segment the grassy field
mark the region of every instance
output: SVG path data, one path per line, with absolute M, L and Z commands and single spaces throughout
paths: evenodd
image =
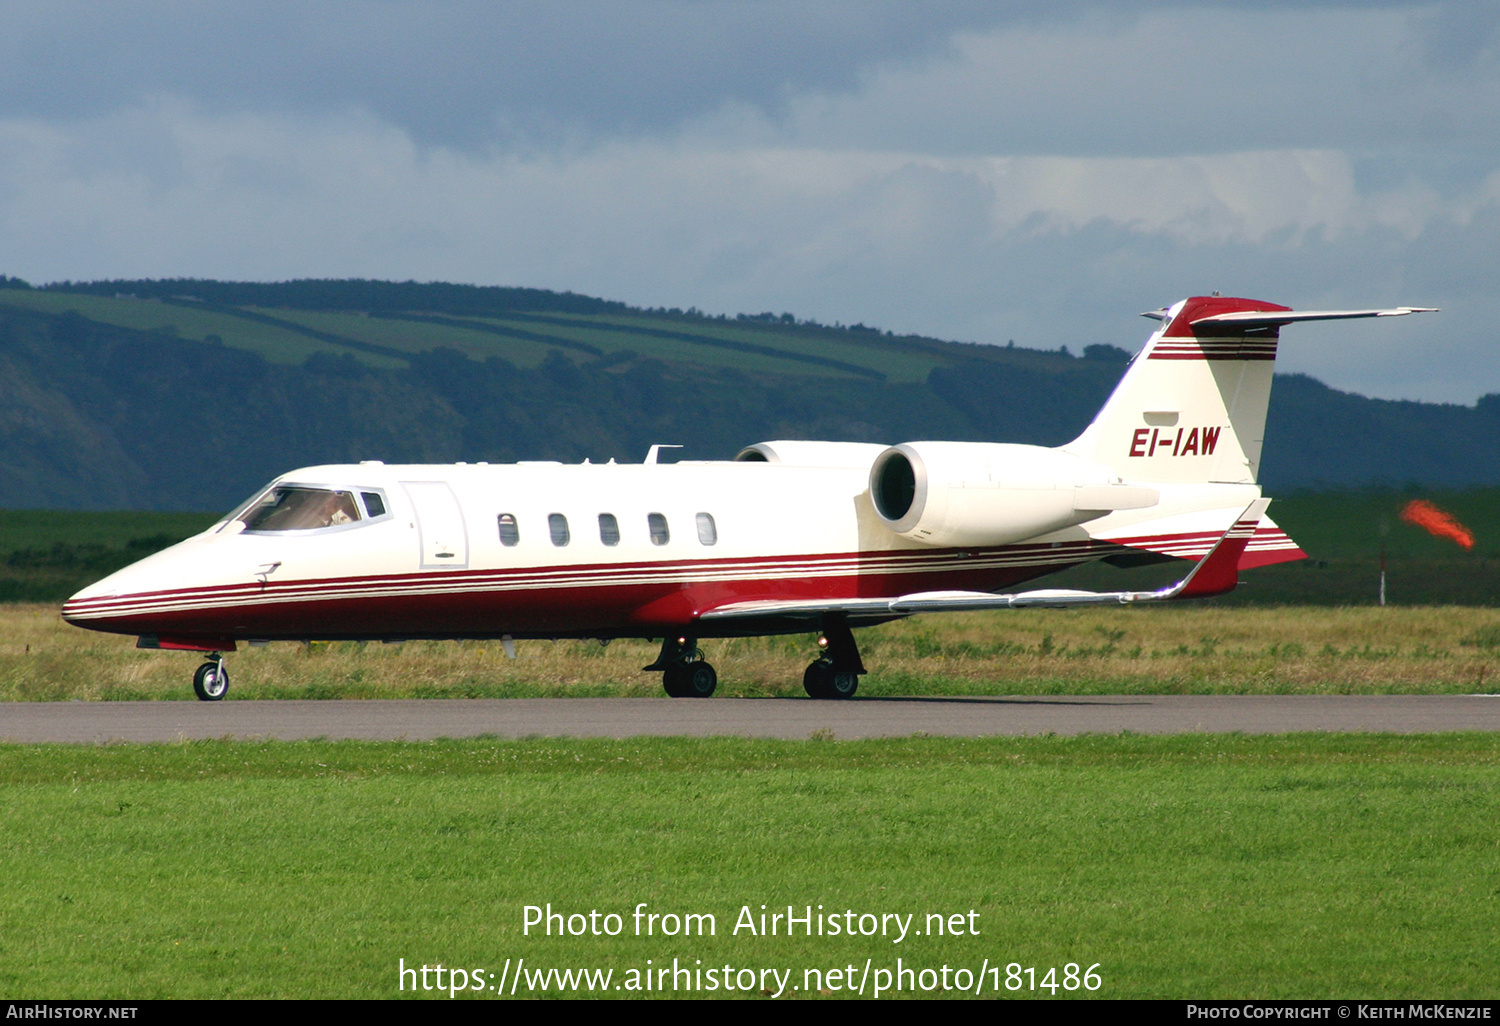
M 129 298 L 113 298 L 17 289 L 0 289 L 0 302 L 52 314 L 72 311 L 90 320 L 136 330 L 161 332 L 170 336 L 201 341 L 212 335 L 218 336 L 225 345 L 254 352 L 273 363 L 298 364 L 314 353 L 337 355 L 349 351 L 347 347 L 322 342 L 295 331 L 251 322 L 212 311 Z
M 0 556 L 22 551 L 50 550 L 57 546 L 125 548 L 134 540 L 165 536 L 175 542 L 212 525 L 221 514 L 135 511 L 73 511 L 0 509 Z
M 444 324 L 423 315 L 370 317 L 356 312 L 242 308 L 249 317 L 235 315 L 235 308 L 124 297 L 109 297 L 25 289 L 0 289 L 0 302 L 56 315 L 71 311 L 93 321 L 194 340 L 216 337 L 225 345 L 254 352 L 274 363 L 300 363 L 313 353 L 345 354 L 376 368 L 401 365 L 400 355 L 446 346 L 479 361 L 494 355 L 524 366 L 536 366 L 555 345 L 576 356 L 570 341 L 606 354 L 625 350 L 664 361 L 788 374 L 847 377 L 851 367 L 896 381 L 921 382 L 932 368 L 965 359 L 1017 359 L 1014 353 L 924 340 L 893 341 L 876 332 L 848 332 L 823 328 L 630 312 L 578 315 L 519 312 L 506 318 L 444 317 Z M 383 354 L 359 347 L 361 343 L 395 351 Z M 817 359 L 850 365 L 844 370 Z
M 860 684 L 861 695 L 1449 693 L 1500 692 L 1500 611 L 1466 608 L 1174 608 L 1023 611 L 926 616 L 857 633 L 869 673 Z M 231 698 L 325 698 L 623 696 L 660 694 L 659 675 L 639 672 L 656 654 L 656 646 L 638 640 L 613 643 L 522 641 L 515 660 L 506 659 L 499 643 L 411 642 L 401 645 L 341 643 L 278 644 L 230 655 Z M 191 700 L 190 676 L 199 661 L 193 654 L 137 650 L 133 638 L 88 632 L 65 624 L 50 605 L 0 605 L 0 700 Z M 801 695 L 801 673 L 815 651 L 813 635 L 704 641 L 705 654 L 718 669 L 722 696 Z
M 0 510 L 0 602 L 61 602 L 83 586 L 209 526 L 218 519 L 219 514 L 127 511 L 117 512 L 21 510 Z
M 495 987 L 510 958 L 533 970 L 611 970 L 610 997 L 650 965 L 741 969 L 782 973 L 786 997 L 847 996 L 840 977 L 803 975 L 851 965 L 878 971 L 958 969 L 1004 987 L 1007 967 L 1096 969 L 1101 997 L 1495 998 L 1500 744 L 1492 735 L 1318 737 L 1105 737 L 855 742 L 655 739 L 437 742 L 420 744 L 207 742 L 151 746 L 0 746 L 0 991 L 11 997 L 400 997 L 398 963 L 465 968 L 465 980 Z M 912 916 L 909 936 L 814 937 L 733 933 L 742 908 Z M 619 937 L 523 935 L 525 905 L 623 916 Z M 713 936 L 634 936 L 630 912 L 643 902 L 648 912 L 713 914 Z M 927 914 L 959 915 L 963 934 L 935 936 L 924 929 Z

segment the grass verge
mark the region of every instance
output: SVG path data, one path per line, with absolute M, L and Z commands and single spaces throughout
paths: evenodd
M 15 997 L 399 997 L 398 961 L 500 973 L 508 958 L 537 969 L 612 969 L 612 986 L 661 965 L 791 970 L 788 988 L 830 982 L 803 972 L 851 965 L 980 971 L 984 964 L 1046 968 L 1099 963 L 1103 997 L 1494 997 L 1500 884 L 1500 738 L 1486 736 L 1122 736 L 856 741 L 700 739 L 286 743 L 201 742 L 148 746 L 0 746 L 0 990 Z M 758 920 L 761 909 L 910 915 L 920 931 L 928 914 L 962 915 L 960 935 L 789 936 L 733 932 L 744 907 Z M 550 904 L 556 912 L 622 916 L 620 936 L 524 936 L 524 906 Z M 631 913 L 642 902 L 648 912 L 713 914 L 713 936 L 634 936 Z
M 1500 610 L 1469 608 L 1194 607 L 1190 608 L 1044 610 L 926 616 L 857 633 L 869 674 L 860 683 L 864 695 L 1129 694 L 1465 693 L 1500 690 Z M 660 695 L 659 676 L 639 671 L 657 655 L 655 645 L 626 639 L 604 648 L 595 642 L 520 642 L 516 661 L 505 658 L 499 643 L 413 642 L 397 646 L 343 643 L 244 648 L 229 658 L 232 698 L 546 697 Z M 53 606 L 0 605 L 0 700 L 192 699 L 190 676 L 199 660 L 193 654 L 136 650 L 132 638 L 91 633 L 64 624 Z M 705 641 L 703 647 L 720 674 L 720 694 L 728 696 L 800 695 L 802 671 L 816 650 L 813 635 Z

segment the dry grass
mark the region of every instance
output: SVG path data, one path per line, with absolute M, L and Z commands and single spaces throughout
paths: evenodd
M 1202 608 L 1034 611 L 929 616 L 857 632 L 870 673 L 860 684 L 865 694 L 1196 693 L 1444 693 L 1500 690 L 1500 611 L 1459 607 L 1405 608 Z M 520 641 L 517 660 L 506 659 L 499 643 L 413 642 L 398 646 L 351 644 L 278 645 L 241 651 L 229 657 L 233 697 L 478 697 L 660 694 L 659 677 L 638 670 L 655 657 L 655 646 L 639 640 L 613 643 Z M 53 606 L 0 606 L 0 700 L 189 699 L 194 654 L 136 651 L 133 638 L 94 634 L 64 624 Z M 702 647 L 719 671 L 721 695 L 801 694 L 801 672 L 815 650 L 811 634 L 781 638 L 709 640 Z

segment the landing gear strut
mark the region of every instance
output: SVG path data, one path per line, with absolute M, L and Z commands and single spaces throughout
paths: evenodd
M 229 679 L 221 653 L 215 652 L 210 656 L 209 660 L 201 665 L 194 674 L 193 687 L 198 698 L 203 701 L 221 701 L 229 688 Z
M 654 663 L 643 668 L 647 671 L 663 671 L 663 688 L 670 697 L 687 697 L 706 698 L 712 696 L 716 688 L 717 678 L 715 669 L 704 659 L 694 639 L 686 637 L 668 637 L 663 640 L 661 651 Z
M 842 617 L 825 619 L 823 633 L 819 641 L 824 647 L 824 654 L 808 666 L 803 677 L 804 688 L 809 696 L 819 699 L 845 699 L 853 697 L 857 690 L 859 676 L 867 672 L 860 657 L 851 630 Z

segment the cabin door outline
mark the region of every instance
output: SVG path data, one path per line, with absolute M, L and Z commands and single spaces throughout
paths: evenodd
M 420 569 L 465 569 L 468 565 L 468 544 L 466 524 L 461 506 L 448 483 L 443 481 L 409 481 L 401 483 L 412 504 L 419 537 Z

